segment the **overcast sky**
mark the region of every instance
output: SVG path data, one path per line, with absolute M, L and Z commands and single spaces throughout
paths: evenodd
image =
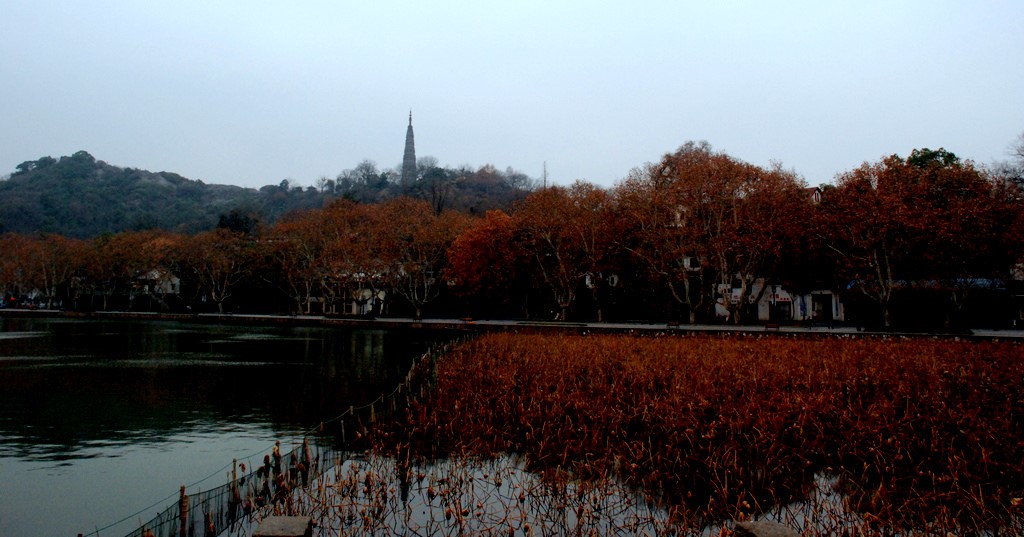
M 401 164 L 408 113 L 412 109 L 418 156 L 432 156 L 447 166 L 492 164 L 540 177 L 546 161 L 550 181 L 567 185 L 577 178 L 608 187 L 689 140 L 703 140 L 739 159 L 765 167 L 775 160 L 815 185 L 866 162 L 921 147 L 944 148 L 983 165 L 1008 158 L 1007 148 L 1024 129 L 1024 1 L 702 2 L 414 1 L 108 0 L 4 0 L 0 16 L 0 175 L 11 173 L 19 162 L 85 150 L 113 165 L 176 173 L 207 182 L 259 187 L 289 178 L 304 186 L 370 159 L 389 169 Z

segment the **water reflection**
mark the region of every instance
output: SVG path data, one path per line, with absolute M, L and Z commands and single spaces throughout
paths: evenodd
M 245 457 L 271 447 L 274 438 L 293 437 L 353 405 L 359 406 L 391 388 L 405 374 L 412 361 L 438 334 L 399 334 L 377 330 L 351 331 L 312 327 L 264 327 L 216 326 L 160 321 L 94 321 L 0 318 L 0 476 L 6 483 L 0 490 L 0 535 L 73 535 L 117 520 L 230 463 L 233 457 Z M 64 505 L 55 516 L 52 502 L 57 499 Z

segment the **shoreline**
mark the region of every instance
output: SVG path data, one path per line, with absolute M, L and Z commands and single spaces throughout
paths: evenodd
M 975 329 L 965 333 L 917 332 L 869 330 L 861 327 L 838 325 L 830 326 L 772 324 L 744 325 L 724 325 L 636 322 L 608 323 L 523 320 L 377 318 L 313 315 L 236 314 L 201 313 L 197 314 L 117 311 L 88 312 L 36 309 L 0 309 L 0 317 L 21 317 L 115 320 L 160 320 L 209 324 L 275 326 L 316 326 L 363 329 L 408 330 L 451 330 L 483 333 L 509 331 L 528 333 L 557 331 L 581 333 L 668 334 L 691 335 L 695 334 L 816 336 L 942 338 L 976 340 L 1024 340 L 1024 330 L 988 329 Z

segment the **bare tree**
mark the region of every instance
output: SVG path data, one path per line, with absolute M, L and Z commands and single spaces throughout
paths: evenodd
M 994 162 L 989 169 L 993 176 L 1005 182 L 1015 184 L 1018 188 L 1024 185 L 1024 131 L 1007 147 L 1007 153 L 1011 156 L 1010 160 L 1006 160 Z
M 1011 144 L 1010 151 L 1011 156 L 1018 161 L 1018 165 L 1024 166 L 1024 132 L 1019 134 L 1014 143 Z

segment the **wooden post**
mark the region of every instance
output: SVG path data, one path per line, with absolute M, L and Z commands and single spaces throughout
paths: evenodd
M 180 512 L 179 533 L 180 537 L 188 537 L 188 516 L 189 506 L 188 497 L 185 492 L 186 488 L 185 486 L 181 486 L 180 493 Z

